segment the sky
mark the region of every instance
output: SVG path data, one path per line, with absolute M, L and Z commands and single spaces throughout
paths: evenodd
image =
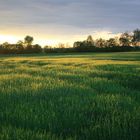
M 23 39 L 26 35 L 30 35 L 34 37 L 35 43 L 38 43 L 42 45 L 51 45 L 56 44 L 61 42 L 64 43 L 71 43 L 78 40 L 84 40 L 88 35 L 92 35 L 94 39 L 100 38 L 101 37 L 105 38 L 109 38 L 119 34 L 120 33 L 126 31 L 131 31 L 135 29 L 140 27 L 140 0 L 0 0 L 0 43 L 3 42 L 8 41 L 12 43 L 16 42 Z

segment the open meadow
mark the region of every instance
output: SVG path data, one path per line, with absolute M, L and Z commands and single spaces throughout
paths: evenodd
M 128 52 L 123 53 L 85 53 L 73 54 L 31 55 L 0 56 L 0 140 L 139 140 L 140 138 L 140 61 L 140 52 Z

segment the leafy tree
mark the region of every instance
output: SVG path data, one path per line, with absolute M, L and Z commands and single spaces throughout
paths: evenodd
M 41 53 L 42 51 L 42 49 L 40 45 L 36 44 L 32 46 L 34 54 L 35 53 Z
M 19 40 L 16 45 L 17 47 L 18 53 L 24 53 L 24 42 L 21 40 Z
M 96 42 L 96 47 L 101 48 L 107 47 L 106 46 L 106 41 L 104 39 L 100 38 L 101 39 L 97 39 Z
M 86 41 L 92 44 L 94 44 L 94 43 L 93 39 L 91 35 L 88 36 Z
M 86 45 L 89 50 L 90 48 L 91 47 L 95 47 L 95 45 L 93 39 L 91 35 L 90 34 L 87 38 L 87 40 L 83 43 L 85 43 L 85 47 Z
M 137 29 L 133 31 L 133 37 L 132 42 L 134 46 L 138 45 L 138 44 L 140 41 L 140 29 Z
M 3 48 L 8 49 L 10 45 L 8 42 L 5 42 L 2 44 Z
M 131 45 L 132 37 L 129 33 L 126 32 L 122 34 L 119 40 L 120 41 L 120 45 L 123 46 L 130 46 Z
M 25 43 L 21 40 L 20 39 L 17 43 L 17 45 L 19 45 L 23 46 L 24 44 Z
M 30 36 L 27 35 L 24 39 L 24 42 L 26 46 L 31 46 L 33 42 L 34 38 Z
M 75 48 L 79 48 L 80 47 L 82 42 L 78 41 L 76 42 L 74 42 L 73 47 Z
M 110 39 L 106 41 L 106 46 L 109 47 L 114 47 L 118 45 L 116 39 L 114 38 L 110 38 Z
M 33 37 L 27 35 L 24 39 L 24 45 L 26 54 L 27 53 L 32 53 L 32 49 L 33 51 L 32 47 L 33 39 L 34 41 Z

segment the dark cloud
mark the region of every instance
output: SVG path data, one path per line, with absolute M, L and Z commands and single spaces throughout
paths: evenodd
M 37 28 L 37 27 L 44 28 L 45 31 L 52 29 L 53 30 L 58 28 L 61 35 L 61 30 L 65 33 L 69 32 L 74 33 L 78 30 L 85 30 L 89 31 L 89 29 L 94 30 L 110 30 L 114 32 L 118 32 L 126 30 L 131 30 L 140 26 L 140 0 L 0 0 L 0 28 L 6 28 L 15 27 L 19 26 Z

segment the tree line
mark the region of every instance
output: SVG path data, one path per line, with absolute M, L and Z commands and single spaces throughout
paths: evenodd
M 41 46 L 37 44 L 33 45 L 32 43 L 33 43 L 34 38 L 30 36 L 26 36 L 24 39 L 24 41 L 20 40 L 15 44 L 11 44 L 7 42 L 4 43 L 0 45 L 0 54 L 20 54 L 35 53 L 40 53 L 42 52 L 42 48 Z
M 21 40 L 16 43 L 17 44 L 11 44 L 7 42 L 0 44 L 0 54 L 19 54 L 38 53 L 44 53 L 42 52 L 49 53 L 57 53 L 76 52 L 106 52 L 131 51 L 135 51 L 140 50 L 140 29 L 137 29 L 132 32 L 126 32 L 121 34 L 120 37 L 117 37 L 111 38 L 107 40 L 100 38 L 96 40 L 93 40 L 92 36 L 90 34 L 87 39 L 83 41 L 78 41 L 74 42 L 73 47 L 71 47 L 67 44 L 63 44 L 61 43 L 56 47 L 46 46 L 42 48 L 39 44 L 37 44 L 33 45 L 34 38 L 30 36 L 26 36 L 24 39 L 24 41 Z
M 132 33 L 126 32 L 121 34 L 120 37 L 117 37 L 111 38 L 107 40 L 101 38 L 94 41 L 95 40 L 93 40 L 91 35 L 88 36 L 87 40 L 80 42 L 75 42 L 73 47 L 78 51 L 82 52 L 83 50 L 83 52 L 88 51 L 86 52 L 93 51 L 108 51 L 106 52 L 111 51 L 109 52 L 116 51 L 124 51 L 139 50 L 140 48 L 140 30 L 138 29 L 134 30 Z

